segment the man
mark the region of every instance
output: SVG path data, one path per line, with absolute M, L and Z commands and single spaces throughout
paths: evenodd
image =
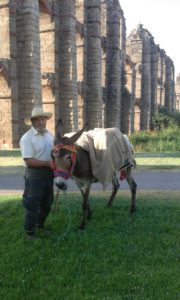
M 48 112 L 44 112 L 42 108 L 37 107 L 32 110 L 31 116 L 24 120 L 27 125 L 32 125 L 31 129 L 26 132 L 22 137 L 20 141 L 20 145 L 22 156 L 25 162 L 26 167 L 25 176 L 25 187 L 23 197 L 23 204 L 26 210 L 25 220 L 24 229 L 25 227 L 26 236 L 28 240 L 34 240 L 38 238 L 35 233 L 37 228 L 43 229 L 44 224 L 48 215 L 50 211 L 51 206 L 53 202 L 53 176 L 51 155 L 51 151 L 53 147 L 53 137 L 51 133 L 46 129 L 47 120 L 51 118 L 52 114 Z

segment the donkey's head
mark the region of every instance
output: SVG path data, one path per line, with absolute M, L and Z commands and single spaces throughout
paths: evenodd
M 55 138 L 54 147 L 52 151 L 52 156 L 54 163 L 54 169 L 55 183 L 57 187 L 63 190 L 67 190 L 67 179 L 68 179 L 72 176 L 74 168 L 76 161 L 77 152 L 76 148 L 75 143 L 81 135 L 83 132 L 86 126 L 71 136 L 70 137 L 66 136 L 64 136 L 63 131 L 63 124 L 61 120 L 62 119 L 59 119 L 56 125 Z

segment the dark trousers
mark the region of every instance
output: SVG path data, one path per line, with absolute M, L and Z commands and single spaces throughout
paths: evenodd
M 24 227 L 26 232 L 30 234 L 34 234 L 36 226 L 40 227 L 44 227 L 43 226 L 48 215 L 50 211 L 51 206 L 53 202 L 53 178 L 47 178 L 25 177 L 25 188 L 23 196 L 23 205 L 26 210 Z

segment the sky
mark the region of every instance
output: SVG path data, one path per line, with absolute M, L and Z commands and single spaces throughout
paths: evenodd
M 119 0 L 121 7 L 124 12 L 124 16 L 126 20 L 127 35 L 129 35 L 132 29 L 134 29 L 139 23 L 143 24 L 143 27 L 147 29 L 151 33 L 154 38 L 155 43 L 159 45 L 161 49 L 164 49 L 167 55 L 173 60 L 175 68 L 175 76 L 180 73 L 180 0 Z

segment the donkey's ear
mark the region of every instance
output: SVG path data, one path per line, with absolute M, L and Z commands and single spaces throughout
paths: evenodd
M 69 142 L 73 144 L 74 143 L 77 141 L 82 134 L 85 129 L 86 128 L 88 124 L 86 124 L 82 129 L 77 132 L 72 136 L 69 138 Z
M 59 119 L 56 124 L 55 131 L 55 136 L 56 140 L 60 142 L 62 139 L 64 134 L 63 133 L 63 123 L 61 119 Z

